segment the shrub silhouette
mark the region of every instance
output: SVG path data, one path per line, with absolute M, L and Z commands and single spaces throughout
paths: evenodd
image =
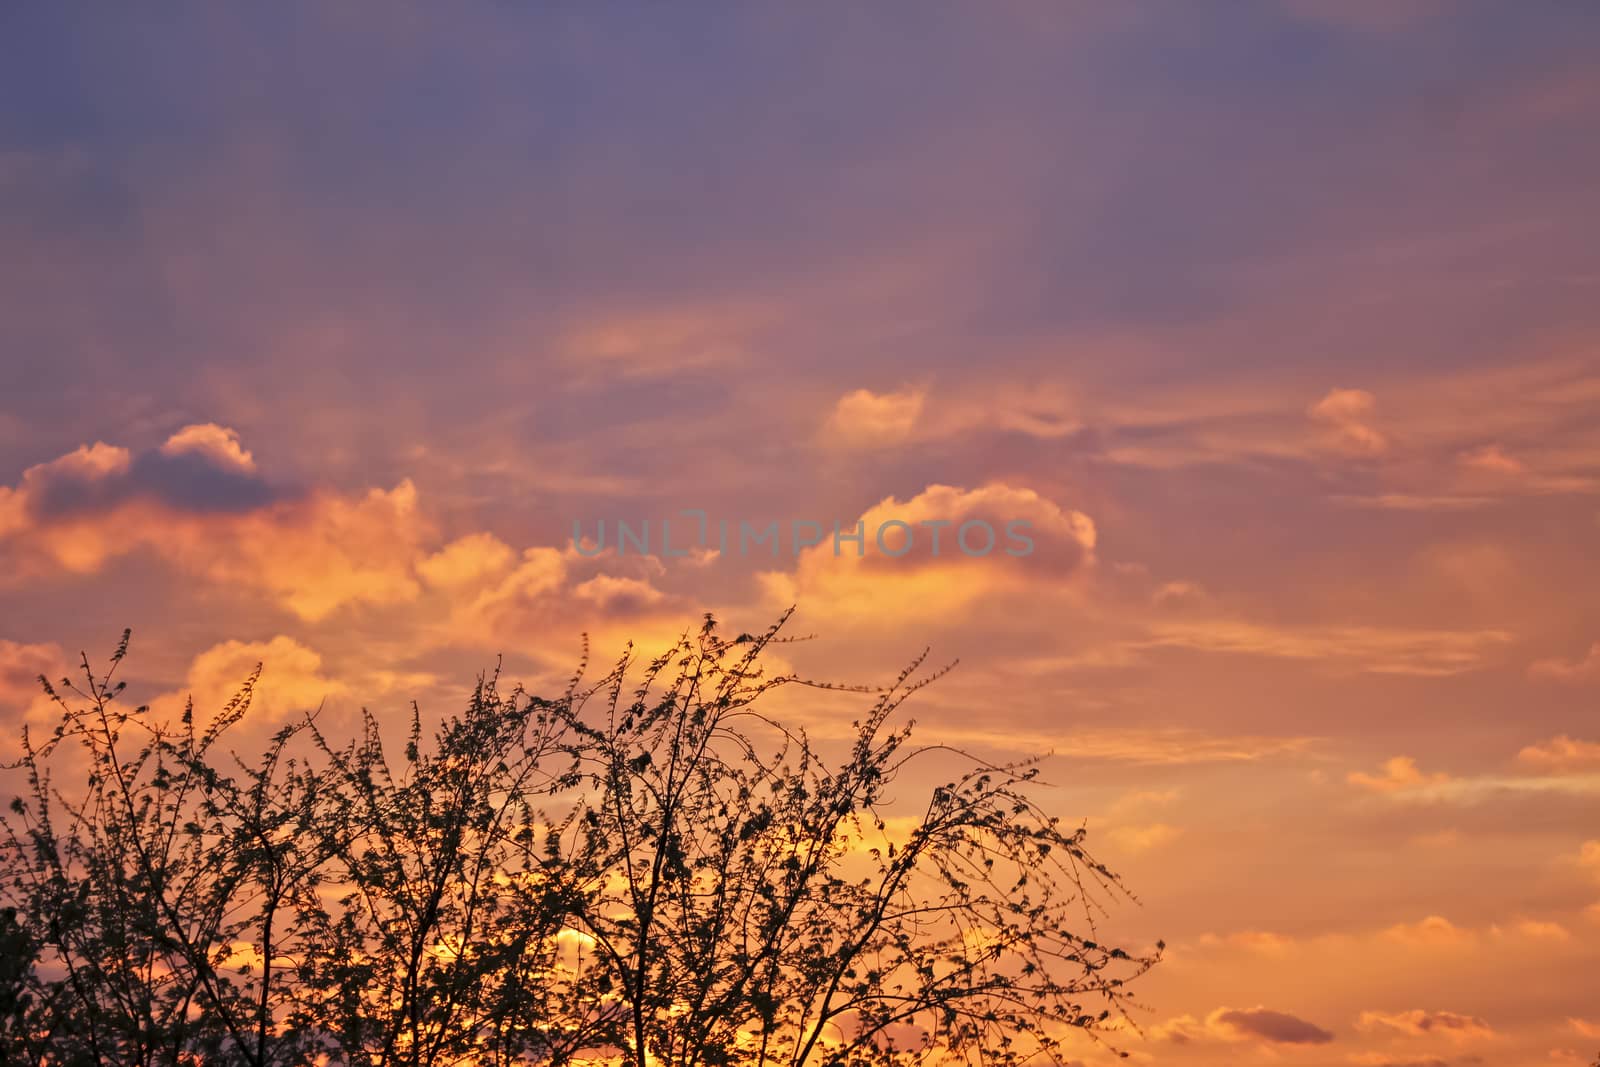
M 906 697 L 941 673 L 917 680 L 921 657 L 883 689 L 854 688 L 872 700 L 839 759 L 761 711 L 761 697 L 778 686 L 819 684 L 762 672 L 761 654 L 780 637 L 787 614 L 763 634 L 724 640 L 712 619 L 663 656 L 640 664 L 628 652 L 594 684 L 581 667 L 559 699 L 536 698 L 488 673 L 427 744 L 414 704 L 404 754 L 392 761 L 370 713 L 355 739 L 336 744 L 312 716 L 281 731 L 253 764 L 222 751 L 222 738 L 247 712 L 257 675 L 202 729 L 190 705 L 176 724 L 156 722 L 148 708 L 126 710 L 115 674 L 129 647 L 126 632 L 105 673 L 46 687 L 62 716 L 47 739 L 23 736 L 22 789 L 0 826 L 0 1055 L 7 1064 L 484 1064 L 616 1062 L 642 1067 L 906 1065 L 936 1055 L 1005 1067 L 1041 1055 L 1058 1061 L 1070 1032 L 1099 1035 L 1125 1018 L 1128 984 L 1156 961 L 1099 942 L 1094 922 L 1107 898 L 1126 894 L 1117 878 L 1085 851 L 1083 830 L 1062 828 L 1026 795 L 1038 768 L 972 761 L 913 817 L 886 820 L 889 791 L 918 757 L 909 724 L 892 724 Z M 58 787 L 69 766 L 85 786 Z

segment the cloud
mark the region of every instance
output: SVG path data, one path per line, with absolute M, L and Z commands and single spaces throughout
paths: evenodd
M 413 599 L 420 589 L 414 570 L 433 534 L 410 481 L 352 496 L 319 489 L 287 496 L 268 486 L 232 431 L 209 423 L 189 426 L 172 435 L 160 449 L 135 456 L 126 449 L 98 442 L 26 471 L 17 487 L 0 494 L 0 563 L 9 563 L 14 581 L 54 572 L 96 573 L 114 558 L 148 550 L 182 572 L 264 595 L 302 619 L 315 621 L 350 603 L 392 604 Z
M 1513 475 L 1524 473 L 1526 469 L 1525 465 L 1518 460 L 1510 456 L 1498 445 L 1490 444 L 1458 454 L 1458 461 L 1462 466 L 1473 470 L 1495 474 Z
M 1381 510 L 1426 512 L 1433 511 L 1465 511 L 1480 508 L 1494 503 L 1494 498 L 1486 496 L 1438 495 L 1411 493 L 1384 493 L 1370 496 L 1350 495 L 1337 495 L 1333 498 L 1342 503 L 1364 508 Z
M 1515 794 L 1588 796 L 1600 793 L 1600 775 L 1592 773 L 1552 773 L 1536 775 L 1480 775 L 1454 776 L 1443 773 L 1423 774 L 1412 757 L 1394 757 L 1384 762 L 1379 775 L 1355 772 L 1346 776 L 1350 784 L 1375 792 L 1389 794 L 1398 798 L 1470 804 Z
M 1415 759 L 1399 755 L 1386 761 L 1382 766 L 1382 774 L 1372 775 L 1361 772 L 1351 772 L 1346 779 L 1353 785 L 1376 792 L 1389 793 L 1407 791 L 1451 782 L 1450 776 L 1443 773 L 1425 775 L 1418 768 Z
M 1208 1022 L 1234 1030 L 1244 1035 L 1277 1044 L 1312 1045 L 1328 1044 L 1335 1039 L 1332 1033 L 1294 1015 L 1259 1007 L 1249 1010 L 1221 1009 L 1208 1018 Z
M 1112 827 L 1106 832 L 1106 836 L 1122 851 L 1128 853 L 1139 853 L 1151 850 L 1171 842 L 1183 834 L 1180 828 L 1164 823 L 1154 823 L 1143 825 L 1120 825 Z
M 1596 878 L 1600 880 L 1600 840 L 1587 840 L 1581 845 L 1578 856 L 1578 862 L 1581 867 L 1593 874 Z
M 190 454 L 206 457 L 218 468 L 230 468 L 245 472 L 254 472 L 256 468 L 253 455 L 242 447 L 236 431 L 213 423 L 188 425 L 170 436 L 159 451 L 169 457 Z
M 1516 755 L 1517 762 L 1532 771 L 1539 773 L 1552 773 L 1600 770 L 1600 742 L 1578 740 L 1562 734 L 1542 743 L 1526 746 Z
M 574 587 L 573 594 L 579 598 L 594 604 L 604 611 L 610 613 L 622 612 L 633 613 L 658 604 L 665 599 L 664 594 L 646 581 L 635 578 L 600 574 Z
M 252 455 L 240 448 L 235 432 L 209 423 L 187 426 L 171 436 L 158 450 L 134 455 L 126 449 L 97 442 L 25 471 L 18 488 L 33 519 L 45 521 L 89 513 L 104 512 L 130 501 L 147 501 L 176 510 L 201 513 L 247 511 L 270 503 L 280 495 L 257 475 Z
M 1010 731 L 1002 739 L 1020 749 L 1052 753 L 1055 758 L 1134 763 L 1157 766 L 1249 762 L 1304 753 L 1316 743 L 1316 739 L 1302 736 L 1216 735 L 1186 728 L 1074 730 L 1057 734 Z M 997 740 L 996 731 L 985 727 L 962 730 L 945 726 L 940 729 L 940 737 L 951 742 L 983 743 Z
M 926 397 L 925 389 L 911 389 L 881 394 L 859 389 L 840 397 L 823 428 L 829 442 L 852 446 L 882 446 L 902 443 L 910 437 L 915 428 Z
M 1207 948 L 1227 947 L 1237 949 L 1256 955 L 1279 957 L 1287 955 L 1298 946 L 1294 937 L 1269 931 L 1255 930 L 1245 930 L 1222 935 L 1211 933 L 1202 934 L 1197 940 L 1198 945 Z
M 462 603 L 452 621 L 452 632 L 489 635 L 498 632 L 524 632 L 524 623 L 530 609 L 542 608 L 554 599 L 554 594 L 563 587 L 567 576 L 567 556 L 559 550 L 546 547 L 525 549 L 519 564 L 502 578 Z
M 265 641 L 225 641 L 195 656 L 188 669 L 184 685 L 149 702 L 157 717 L 175 720 L 188 699 L 193 698 L 197 721 L 204 722 L 231 699 L 259 663 L 263 671 L 253 692 L 246 725 L 278 726 L 318 707 L 326 699 L 347 696 L 351 691 L 346 683 L 324 673 L 322 655 L 290 636 L 279 635 Z
M 1539 941 L 1564 942 L 1571 940 L 1571 932 L 1559 923 L 1553 921 L 1522 918 L 1512 924 L 1511 931 L 1522 938 Z M 1498 928 L 1494 928 L 1493 933 L 1500 934 L 1504 932 Z
M 841 534 L 862 533 L 862 545 L 835 540 L 832 530 L 821 533 L 821 543 L 803 550 L 793 573 L 769 572 L 761 577 L 771 601 L 778 604 L 798 603 L 810 615 L 866 619 L 879 618 L 898 605 L 922 618 L 951 616 L 983 597 L 1010 593 L 1034 597 L 1044 588 L 1066 582 L 1095 563 L 1096 528 L 1091 519 L 1027 488 L 995 483 L 972 489 L 934 483 L 907 501 L 888 496 L 861 515 L 853 529 L 841 527 Z
M 1396 924 L 1385 929 L 1383 933 L 1386 938 L 1414 947 L 1452 947 L 1473 943 L 1478 939 L 1473 931 L 1457 926 L 1442 916 L 1430 915 L 1417 922 Z
M 219 529 L 196 524 L 179 525 L 172 533 L 168 555 L 183 568 L 200 573 L 217 583 L 232 583 L 259 590 L 304 620 L 316 621 L 349 604 L 390 605 L 414 600 L 421 588 L 414 569 L 432 535 L 432 524 L 421 512 L 415 487 L 405 480 L 391 490 L 375 489 L 356 497 L 320 492 L 297 501 L 241 517 Z
M 880 394 L 861 388 L 839 398 L 822 427 L 822 443 L 835 447 L 885 447 L 920 442 L 946 441 L 970 435 L 1015 434 L 1041 441 L 1061 440 L 1085 431 L 1070 394 L 1054 381 L 1004 381 L 965 384 L 961 389 L 935 393 L 918 385 Z
M 1190 1015 L 1180 1016 L 1152 1029 L 1152 1036 L 1157 1039 L 1182 1044 L 1206 1040 L 1237 1042 L 1253 1040 L 1271 1044 L 1294 1045 L 1324 1045 L 1336 1040 L 1333 1033 L 1294 1015 L 1258 1006 L 1247 1010 L 1222 1007 L 1210 1013 L 1202 1023 Z
M 429 586 L 443 588 L 461 588 L 504 573 L 513 565 L 517 557 L 513 549 L 498 538 L 489 533 L 477 533 L 458 538 L 417 563 L 417 571 Z
M 618 376 L 649 379 L 677 376 L 692 372 L 711 372 L 738 365 L 746 358 L 755 332 L 772 314 L 757 306 L 718 306 L 649 308 L 629 311 L 575 326 L 557 344 L 581 381 L 598 382 Z
M 495 567 L 465 567 L 472 576 L 442 587 L 443 614 L 431 627 L 429 640 L 438 645 L 464 645 L 516 651 L 568 667 L 579 634 L 588 632 L 593 646 L 609 656 L 631 641 L 639 648 L 657 648 L 672 644 L 705 608 L 658 588 L 649 580 L 663 566 L 656 557 L 638 556 L 619 560 L 613 552 L 586 558 L 571 547 L 534 546 L 524 550 L 513 567 L 502 567 L 500 550 L 481 542 L 471 558 L 489 555 Z M 605 568 L 632 567 L 633 574 L 609 573 Z M 467 559 L 465 548 L 451 554 L 458 559 Z
M 1155 622 L 1149 628 L 1150 637 L 1139 643 L 1144 647 L 1173 647 L 1200 651 L 1255 655 L 1339 665 L 1370 673 L 1433 677 L 1457 674 L 1485 667 L 1485 652 L 1511 640 L 1511 634 L 1498 630 L 1426 630 L 1361 626 L 1271 626 L 1234 618 L 1212 618 Z
M 1542 659 L 1531 664 L 1528 669 L 1528 677 L 1541 680 L 1576 684 L 1600 677 L 1600 641 L 1593 643 L 1582 658 L 1574 661 L 1568 661 L 1557 658 Z
M 1381 455 L 1388 451 L 1389 443 L 1386 437 L 1370 424 L 1376 412 L 1376 400 L 1372 394 L 1364 390 L 1335 388 L 1307 409 L 1307 416 L 1327 429 L 1326 443 L 1332 448 L 1353 456 L 1370 457 Z
M 1179 602 L 1192 602 L 1205 599 L 1208 593 L 1203 586 L 1196 582 L 1185 580 L 1167 581 L 1159 586 L 1152 595 L 1152 601 L 1157 605 Z
M 1359 1029 L 1371 1032 L 1391 1031 L 1415 1037 L 1442 1035 L 1457 1043 L 1493 1038 L 1496 1033 L 1487 1022 L 1478 1017 L 1447 1011 L 1430 1011 L 1422 1009 L 1413 1009 L 1392 1014 L 1375 1011 L 1362 1012 L 1356 1024 Z
M 1349 1055 L 1349 1061 L 1359 1067 L 1449 1067 L 1448 1061 L 1437 1057 L 1397 1057 L 1389 1053 L 1371 1051 Z
M 1144 810 L 1154 807 L 1167 808 L 1179 799 L 1181 793 L 1173 788 L 1163 790 L 1137 790 L 1123 795 L 1110 807 L 1110 813 L 1114 815 Z
M 26 644 L 0 638 L 0 709 L 21 709 L 31 707 L 46 700 L 38 680 L 42 674 L 53 682 L 61 677 L 66 669 L 66 658 L 60 646 L 52 643 L 40 643 Z

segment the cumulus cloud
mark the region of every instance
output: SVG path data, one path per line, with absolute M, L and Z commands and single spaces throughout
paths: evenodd
M 1336 1040 L 1333 1033 L 1315 1024 L 1291 1014 L 1258 1006 L 1252 1009 L 1218 1008 L 1201 1021 L 1190 1015 L 1180 1016 L 1151 1030 L 1156 1039 L 1182 1044 L 1208 1040 L 1234 1042 L 1257 1041 L 1275 1045 L 1324 1045 Z
M 838 399 L 822 426 L 822 443 L 835 447 L 887 447 L 915 442 L 948 440 L 967 435 L 1015 434 L 1039 440 L 1059 440 L 1084 432 L 1086 426 L 1076 415 L 1073 399 L 1056 383 L 1007 381 L 973 385 L 936 395 L 919 386 L 881 393 L 859 388 Z
M 33 519 L 44 521 L 109 510 L 129 501 L 146 501 L 177 510 L 202 513 L 246 511 L 266 505 L 280 494 L 258 476 L 252 456 L 240 447 L 235 432 L 209 423 L 183 427 L 156 450 L 135 455 L 126 449 L 98 442 L 24 471 L 19 490 Z
M 209 423 L 184 427 L 157 449 L 137 455 L 124 448 L 97 442 L 25 471 L 17 487 L 0 490 L 0 561 L 9 565 L 14 581 L 59 570 L 84 574 L 97 572 L 113 559 L 138 551 L 150 551 L 181 571 L 266 595 L 302 619 L 317 620 L 348 603 L 390 604 L 414 598 L 419 588 L 413 569 L 433 533 L 410 482 L 351 496 L 320 489 L 286 495 L 266 482 L 233 431 Z
M 665 598 L 664 594 L 646 581 L 635 578 L 601 574 L 575 586 L 572 593 L 579 598 L 588 601 L 609 612 L 623 611 L 628 612 L 641 610 L 659 603 Z
M 420 510 L 416 489 L 408 480 L 390 490 L 374 489 L 354 498 L 323 492 L 242 517 L 219 530 L 194 523 L 181 524 L 171 533 L 169 553 L 180 566 L 198 571 L 213 581 L 257 588 L 303 619 L 317 620 L 348 604 L 389 605 L 413 600 L 421 589 L 414 569 L 432 535 L 432 524 Z
M 1442 1035 L 1456 1042 L 1481 1040 L 1495 1036 L 1495 1032 L 1489 1024 L 1479 1017 L 1448 1011 L 1429 1011 L 1422 1008 L 1392 1013 L 1373 1011 L 1362 1012 L 1357 1022 L 1358 1028 L 1370 1032 L 1395 1032 L 1416 1037 Z
M 504 573 L 511 568 L 517 557 L 513 549 L 498 538 L 489 533 L 475 533 L 451 542 L 436 552 L 419 561 L 416 569 L 429 586 L 443 588 L 460 588 Z
M 169 457 L 190 454 L 207 457 L 215 466 L 253 473 L 256 469 L 253 455 L 242 447 L 237 431 L 212 423 L 187 425 L 170 436 L 160 449 L 161 453 Z
M 803 550 L 793 573 L 771 572 L 763 576 L 770 599 L 781 604 L 798 603 L 809 613 L 837 617 L 882 617 L 887 606 L 902 605 L 922 616 L 946 617 L 986 595 L 1010 591 L 1038 591 L 1044 584 L 1064 582 L 1095 563 L 1096 528 L 1088 515 L 1062 506 L 1029 488 L 994 483 L 974 489 L 934 484 L 906 502 L 890 496 L 866 511 L 844 534 L 862 533 L 862 545 L 840 540 L 837 553 L 832 529 L 821 534 L 821 543 Z
M 1376 401 L 1373 394 L 1364 390 L 1335 388 L 1306 410 L 1312 420 L 1324 427 L 1326 443 L 1337 450 L 1354 456 L 1369 457 L 1381 455 L 1389 449 L 1388 439 L 1371 424 L 1376 411 Z
M 1412 950 L 1450 950 L 1465 949 L 1487 943 L 1514 944 L 1565 942 L 1571 939 L 1571 933 L 1560 923 L 1548 920 L 1519 917 L 1478 928 L 1461 927 L 1440 915 L 1430 915 L 1417 922 L 1393 924 L 1380 932 L 1384 940 L 1403 945 Z
M 1327 1044 L 1335 1040 L 1332 1033 L 1308 1021 L 1287 1013 L 1257 1007 L 1249 1010 L 1224 1009 L 1207 1018 L 1222 1027 L 1230 1028 L 1243 1035 L 1278 1044 L 1313 1045 Z
M 269 489 L 234 431 L 209 423 L 185 427 L 147 454 L 97 442 L 27 471 L 17 487 L 0 487 L 0 571 L 16 582 L 61 572 L 93 574 L 122 556 L 145 551 L 184 574 L 270 602 L 303 621 L 316 622 L 346 608 L 412 605 L 427 618 L 394 623 L 428 645 L 485 644 L 500 648 L 561 630 L 571 636 L 598 621 L 595 638 L 625 640 L 628 634 L 606 632 L 605 624 L 664 622 L 671 615 L 674 636 L 686 608 L 638 574 L 604 572 L 646 569 L 653 576 L 664 569 L 653 556 L 620 561 L 614 551 L 586 559 L 573 548 L 531 547 L 521 553 L 488 532 L 474 532 L 440 545 L 436 525 L 411 481 L 350 494 L 316 486 L 288 495 Z
M 1524 747 L 1518 754 L 1517 763 L 1536 773 L 1579 772 L 1600 769 L 1600 742 L 1577 740 L 1562 733 L 1544 742 Z
M 644 555 L 619 560 L 614 552 L 587 558 L 571 547 L 532 546 L 508 561 L 502 543 L 476 537 L 453 543 L 424 564 L 443 612 L 432 626 L 432 642 L 443 645 L 471 645 L 520 651 L 541 660 L 545 655 L 567 667 L 579 634 L 587 632 L 596 647 L 614 652 L 631 640 L 640 648 L 660 648 L 673 642 L 704 608 L 656 587 L 649 578 L 661 573 L 661 561 Z
M 174 720 L 191 698 L 201 722 L 227 704 L 259 663 L 263 671 L 254 690 L 247 721 L 254 726 L 277 726 L 315 709 L 327 699 L 346 696 L 350 691 L 346 683 L 324 673 L 322 655 L 290 636 L 279 635 L 265 641 L 225 641 L 197 655 L 190 664 L 183 686 L 150 700 L 151 709 L 157 716 Z
M 847 445 L 868 446 L 892 445 L 906 441 L 914 431 L 926 397 L 925 389 L 913 389 L 884 393 L 875 393 L 866 389 L 859 389 L 845 395 L 838 400 L 824 427 L 824 434 L 830 442 Z
M 1346 779 L 1353 785 L 1376 792 L 1391 793 L 1415 790 L 1451 782 L 1450 776 L 1444 773 L 1424 774 L 1418 767 L 1414 758 L 1397 755 L 1384 763 L 1380 774 L 1374 775 L 1361 772 L 1351 772 Z

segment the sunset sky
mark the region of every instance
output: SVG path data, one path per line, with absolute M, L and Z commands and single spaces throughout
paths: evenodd
M 848 683 L 886 680 L 926 645 L 957 670 L 912 700 L 920 737 L 999 759 L 1047 753 L 1045 804 L 1074 822 L 1141 900 L 1115 909 L 1110 927 L 1129 945 L 1169 944 L 1120 1043 L 1138 1063 L 1398 1066 L 1588 1064 L 1600 1040 L 1600 5 L 1557 0 L 972 3 L 195 5 L 185 10 L 8 3 L 0 17 L 0 733 L 45 716 L 33 680 L 134 631 L 129 684 L 157 709 L 219 703 L 264 660 L 255 737 L 325 701 L 329 716 L 449 713 L 496 656 L 535 690 L 562 684 L 589 633 L 597 658 L 670 639 L 710 610 L 737 633 L 799 606 L 778 665 Z M 830 541 L 806 552 L 582 556 L 571 529 L 677 517 L 684 508 L 736 523 L 820 522 Z M 1032 522 L 1032 556 L 833 556 L 830 530 L 894 518 Z M 861 699 L 804 691 L 774 704 L 821 739 L 843 735 Z

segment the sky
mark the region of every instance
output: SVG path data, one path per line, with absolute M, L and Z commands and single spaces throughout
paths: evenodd
M 1129 945 L 1169 945 L 1119 1043 L 1137 1063 L 1393 1066 L 1587 1064 L 1600 1042 L 1600 221 L 1600 9 L 1583 3 L 1142 1 L 1126 3 L 335 5 L 104 7 L 6 4 L 0 21 L 0 719 L 14 730 L 44 714 L 32 681 L 134 633 L 129 685 L 159 708 L 221 702 L 258 660 L 266 665 L 251 725 L 263 734 L 306 711 L 448 714 L 496 656 L 533 688 L 562 684 L 588 636 L 597 657 L 670 640 L 708 611 L 738 632 L 797 608 L 778 666 L 850 683 L 887 680 L 924 647 L 957 669 L 913 698 L 918 737 L 1005 759 L 1047 754 L 1045 805 L 1090 829 L 1089 843 L 1139 897 L 1111 919 Z M 1028 522 L 1031 555 L 833 553 L 832 530 L 891 521 Z M 785 531 L 779 552 L 580 552 L 572 530 L 671 520 L 675 540 L 695 527 L 684 510 Z M 820 738 L 842 737 L 857 706 L 810 690 L 779 705 Z M 793 522 L 823 527 L 823 544 L 794 551 Z

